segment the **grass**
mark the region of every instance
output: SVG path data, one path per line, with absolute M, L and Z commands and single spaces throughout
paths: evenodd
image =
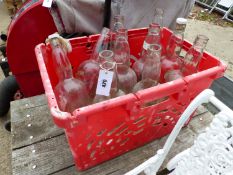
M 197 5 L 195 5 L 189 18 L 190 18 L 202 21 L 207 21 L 213 24 L 218 25 L 224 27 L 233 27 L 233 22 L 229 22 L 225 20 L 222 19 L 223 15 L 213 11 L 210 15 L 208 9 L 205 9 Z

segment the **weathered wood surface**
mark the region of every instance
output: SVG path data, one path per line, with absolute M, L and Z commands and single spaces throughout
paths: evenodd
M 12 127 L 12 149 L 14 149 L 26 146 L 42 140 L 62 134 L 64 131 L 56 126 L 54 124 L 51 117 L 47 104 L 47 102 L 44 95 L 40 95 L 42 96 L 31 97 L 33 98 L 28 98 L 18 101 L 13 102 L 11 108 L 11 113 L 12 119 L 11 117 Z
M 68 142 L 67 144 L 66 138 L 64 134 L 61 135 L 50 139 L 49 139 L 45 141 L 36 143 L 20 149 L 13 151 L 12 156 L 12 164 L 13 174 L 22 175 L 22 174 L 37 175 L 44 175 L 49 174 L 60 169 L 66 168 L 67 167 L 71 165 L 73 165 L 73 159 L 70 152 Z
M 144 146 L 129 152 L 123 155 L 88 170 L 79 173 L 74 166 L 74 162 L 65 137 L 63 130 L 59 129 L 54 125 L 47 106 L 44 96 L 39 96 L 14 102 L 12 105 L 12 128 L 13 132 L 12 145 L 13 149 L 12 156 L 12 166 L 13 174 L 16 175 L 28 174 L 29 175 L 40 174 L 47 175 L 45 174 L 66 175 L 90 175 L 94 174 L 107 175 L 107 174 L 116 175 L 123 174 L 146 160 L 155 154 L 158 149 L 162 148 L 167 138 L 165 137 L 154 141 Z M 197 134 L 203 131 L 205 127 L 209 124 L 212 119 L 212 115 L 203 107 L 200 107 L 197 111 L 194 118 L 188 126 L 188 127 L 183 128 L 178 137 L 165 161 L 165 163 L 176 154 L 189 147 L 193 144 L 193 141 Z M 26 116 L 30 114 L 30 118 Z M 33 136 L 32 140 L 29 136 Z M 31 123 L 30 127 L 27 126 Z

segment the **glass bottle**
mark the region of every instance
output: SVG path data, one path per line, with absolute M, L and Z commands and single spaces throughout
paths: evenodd
M 96 94 L 94 98 L 93 103 L 95 103 L 107 100 L 121 95 L 124 95 L 124 93 L 120 92 L 118 92 L 118 80 L 116 70 L 116 62 L 112 60 L 114 59 L 114 53 L 112 51 L 108 50 L 105 50 L 100 53 L 102 56 L 106 58 L 104 59 L 109 61 L 104 61 L 99 64 L 100 70 L 102 70 L 106 71 L 107 74 L 109 70 L 110 71 L 113 72 L 112 83 L 111 82 L 110 94 L 108 96 Z M 111 59 L 112 61 L 110 61 Z
M 117 64 L 117 68 L 118 82 L 119 80 L 118 85 L 119 89 L 125 92 L 126 93 L 131 93 L 134 86 L 137 82 L 137 78 L 135 73 L 130 67 L 130 49 L 128 41 L 128 38 L 127 29 L 118 29 L 117 33 L 116 34 L 116 38 L 114 46 L 114 51 L 115 57 L 114 57 Z
M 186 27 L 187 21 L 187 19 L 181 18 L 177 18 L 176 23 L 176 28 L 172 35 L 171 36 L 168 42 L 168 44 L 166 48 L 166 54 L 163 58 L 162 56 L 161 65 L 161 82 L 164 82 L 164 76 L 167 71 L 170 71 L 180 69 L 180 67 L 179 56 L 182 48 L 184 37 L 184 32 Z
M 88 105 L 89 101 L 89 98 L 88 93 L 85 86 L 83 82 L 77 79 L 73 78 L 72 69 L 70 62 L 67 55 L 67 51 L 64 43 L 67 42 L 57 34 L 54 34 L 49 36 L 48 41 L 50 44 L 52 51 L 52 61 L 54 69 L 58 78 L 58 83 L 54 89 L 54 91 L 56 98 L 57 99 L 59 108 L 63 111 L 70 112 L 70 113 L 74 111 L 75 109 Z
M 154 18 L 152 22 L 149 26 L 148 31 L 148 33 L 145 39 L 143 44 L 142 51 L 141 55 L 142 55 L 147 51 L 151 44 L 160 44 L 161 36 L 160 37 L 161 31 L 161 29 L 163 25 L 163 10 L 159 8 L 156 8 L 155 10 L 155 14 Z
M 98 54 L 103 50 L 104 50 L 108 49 L 110 41 L 110 30 L 107 28 L 103 28 L 100 36 L 94 48 L 91 58 L 81 63 L 78 68 L 75 74 L 75 77 L 83 81 L 85 84 L 87 88 L 89 94 L 91 98 L 94 98 L 95 95 L 96 85 L 98 78 L 99 66 L 99 62 L 102 61 L 102 57 Z
M 160 26 L 156 24 L 152 23 L 153 24 L 150 24 L 148 31 L 148 35 L 146 37 L 144 41 L 142 50 L 141 54 L 141 58 L 134 63 L 132 67 L 135 72 L 137 76 L 138 81 L 140 81 L 142 77 L 141 78 L 142 74 L 143 66 L 148 54 L 147 52 L 149 47 L 154 44 L 160 44 Z
M 155 16 L 152 22 L 149 26 L 148 31 L 148 33 L 143 43 L 140 59 L 134 63 L 132 67 L 135 72 L 137 76 L 138 81 L 140 81 L 142 77 L 141 77 L 143 66 L 144 63 L 147 56 L 147 51 L 150 46 L 151 45 L 156 44 L 160 44 L 161 42 L 161 28 L 163 25 L 163 11 L 162 9 L 156 8 L 155 12 Z
M 203 52 L 206 46 L 209 39 L 207 36 L 203 35 L 197 35 L 197 36 L 194 41 L 193 46 L 189 49 L 184 58 L 182 61 L 182 64 L 181 71 L 184 77 L 185 76 L 198 72 L 198 65 L 203 55 Z
M 136 92 L 140 90 L 155 86 L 158 84 L 160 76 L 161 66 L 160 60 L 161 58 L 161 46 L 157 44 L 154 44 L 150 46 L 148 50 L 148 54 L 147 58 L 144 63 L 142 73 L 142 80 L 140 81 L 134 86 L 133 91 L 134 92 Z

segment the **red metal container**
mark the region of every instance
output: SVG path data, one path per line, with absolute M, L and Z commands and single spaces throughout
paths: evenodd
M 48 102 L 55 124 L 65 129 L 65 131 L 76 165 L 79 170 L 84 170 L 105 161 L 113 158 L 147 143 L 170 133 L 180 116 L 193 98 L 203 90 L 209 87 L 214 79 L 221 77 L 224 73 L 226 66 L 220 60 L 206 52 L 204 54 L 199 66 L 199 72 L 171 82 L 162 84 L 148 89 L 142 90 L 134 94 L 130 94 L 75 110 L 72 114 L 60 111 L 58 107 L 56 99 L 54 95 L 53 89 L 57 83 L 57 78 L 50 63 L 51 57 L 51 50 L 43 44 L 39 44 L 35 50 L 37 59 Z M 79 64 L 90 56 L 93 47 L 99 35 L 93 35 L 89 37 L 82 37 L 69 40 L 73 47 L 73 52 L 68 56 L 75 71 Z M 142 44 L 147 33 L 147 28 L 135 29 L 129 31 L 129 42 L 132 54 L 137 57 L 141 50 Z M 162 46 L 166 46 L 167 40 L 171 34 L 170 30 L 163 28 Z M 192 45 L 185 40 L 183 48 L 186 50 Z

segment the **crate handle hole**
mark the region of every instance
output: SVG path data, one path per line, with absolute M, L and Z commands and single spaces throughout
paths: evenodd
M 162 98 L 154 100 L 153 100 L 149 102 L 147 102 L 142 105 L 142 109 L 145 108 L 155 105 L 157 105 L 161 103 L 165 102 L 170 98 L 167 96 Z

